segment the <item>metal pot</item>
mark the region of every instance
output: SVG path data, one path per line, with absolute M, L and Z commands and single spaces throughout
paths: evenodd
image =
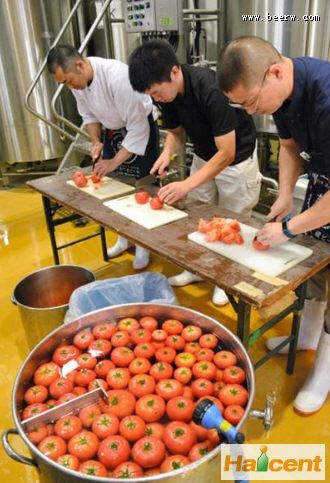
M 77 331 L 107 321 L 115 321 L 124 317 L 140 318 L 144 316 L 152 316 L 161 321 L 170 318 L 180 319 L 185 325 L 192 323 L 201 327 L 205 331 L 212 332 L 217 335 L 225 348 L 233 351 L 237 356 L 239 365 L 243 367 L 246 373 L 246 381 L 250 396 L 244 416 L 238 425 L 238 429 L 243 425 L 250 411 L 255 392 L 255 378 L 253 366 L 247 353 L 240 340 L 225 327 L 215 320 L 191 309 L 171 305 L 146 303 L 144 304 L 135 304 L 121 305 L 92 312 L 54 331 L 40 342 L 31 353 L 22 366 L 16 378 L 12 396 L 12 408 L 16 429 L 10 429 L 4 432 L 2 439 L 3 445 L 8 455 L 19 462 L 37 466 L 45 483 L 57 483 L 62 480 L 68 483 L 95 482 L 110 482 L 117 483 L 119 479 L 107 478 L 95 478 L 69 470 L 52 461 L 43 455 L 28 439 L 22 428 L 19 416 L 22 410 L 24 393 L 29 385 L 33 373 L 42 361 L 49 360 L 49 356 L 61 342 L 66 341 L 70 342 Z M 214 483 L 221 481 L 220 474 L 220 457 L 221 445 L 215 448 L 201 459 L 182 468 L 165 474 L 140 478 L 139 482 L 164 481 L 173 483 L 187 481 L 191 483 Z M 22 456 L 16 453 L 9 444 L 8 435 L 14 433 L 18 433 L 24 441 L 33 455 L 33 459 Z M 135 478 L 127 480 L 133 482 Z
M 30 274 L 21 280 L 14 289 L 12 296 L 12 302 L 18 307 L 29 347 L 32 350 L 38 342 L 53 330 L 63 323 L 64 317 L 67 310 L 70 297 L 72 293 L 76 288 L 89 283 L 95 281 L 94 273 L 84 267 L 75 265 L 56 265 L 54 266 L 46 267 Z

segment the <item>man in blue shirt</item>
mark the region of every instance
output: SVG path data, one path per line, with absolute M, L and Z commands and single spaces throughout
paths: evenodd
M 219 54 L 219 85 L 231 101 L 251 114 L 272 114 L 279 133 L 280 141 L 279 164 L 279 197 L 273 205 L 267 218 L 268 222 L 258 234 L 258 240 L 265 244 L 274 245 L 282 243 L 299 234 L 307 234 L 330 244 L 330 62 L 306 57 L 292 59 L 281 55 L 269 42 L 257 37 L 241 37 L 228 43 Z M 310 414 L 320 409 L 326 400 L 330 387 L 330 351 L 329 268 L 308 283 L 307 296 L 303 313 L 298 343 L 300 349 L 316 348 L 318 341 L 317 353 L 313 370 L 295 400 L 294 407 L 305 414 Z M 304 169 L 309 175 L 309 182 L 302 212 L 287 221 L 282 221 L 293 209 L 293 191 L 298 177 Z M 268 340 L 267 346 L 271 349 L 279 343 L 279 338 Z

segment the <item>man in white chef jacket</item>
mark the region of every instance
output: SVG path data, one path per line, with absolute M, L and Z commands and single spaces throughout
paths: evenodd
M 149 174 L 151 168 L 159 154 L 159 140 L 157 127 L 154 122 L 152 101 L 149 96 L 135 92 L 131 86 L 128 75 L 128 66 L 118 60 L 95 57 L 83 57 L 76 48 L 69 45 L 59 45 L 50 50 L 47 60 L 48 69 L 58 83 L 66 85 L 72 92 L 77 102 L 78 111 L 82 118 L 92 141 L 91 155 L 93 160 L 97 160 L 94 171 L 97 175 L 102 176 L 112 172 L 118 173 L 139 179 Z M 136 253 L 133 265 L 134 269 L 143 269 L 149 264 L 149 252 L 142 247 L 136 246 Z M 128 248 L 128 242 L 124 237 L 119 236 L 115 245 L 107 250 L 110 258 L 118 256 Z M 104 130 L 104 136 L 102 140 L 102 126 Z

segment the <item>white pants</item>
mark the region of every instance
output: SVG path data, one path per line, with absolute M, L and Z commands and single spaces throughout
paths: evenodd
M 250 215 L 254 206 L 258 203 L 260 193 L 262 176 L 259 170 L 257 155 L 253 156 L 238 164 L 226 168 L 213 179 L 205 183 L 194 190 L 188 196 L 206 203 L 217 204 L 223 208 L 242 214 Z M 203 167 L 206 162 L 195 154 L 194 155 L 191 170 L 191 175 Z

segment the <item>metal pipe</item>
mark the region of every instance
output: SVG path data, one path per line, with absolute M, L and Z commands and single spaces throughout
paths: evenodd
M 51 109 L 56 119 L 62 122 L 76 132 L 80 134 L 89 140 L 89 135 L 70 121 L 58 113 L 55 105 L 58 98 L 64 86 L 63 84 L 59 86 L 52 99 L 51 105 Z M 103 17 L 112 0 L 106 0 L 103 6 L 88 32 L 81 45 L 78 50 L 79 53 L 82 53 L 85 49 L 99 23 Z M 71 140 L 74 141 L 74 139 L 72 136 Z
M 24 104 L 27 110 L 35 116 L 43 121 L 73 141 L 74 137 L 68 133 L 56 124 L 46 118 L 36 111 L 29 103 L 30 97 L 45 68 L 47 63 L 47 56 L 42 63 L 40 68 L 35 78 L 29 88 L 27 92 L 24 100 Z M 55 46 L 58 42 L 67 28 L 70 23 L 72 18 L 76 12 L 83 0 L 77 0 L 70 13 L 68 17 L 54 41 L 51 48 Z
M 211 14 L 209 15 L 221 13 L 220 12 L 218 9 L 217 9 L 183 9 L 183 15 L 195 14 L 202 15 Z
M 187 18 L 183 18 L 183 22 L 194 22 L 198 21 L 199 22 L 216 21 L 218 20 L 218 17 L 210 17 L 198 18 L 198 20 L 196 20 L 196 17 L 185 17 Z

